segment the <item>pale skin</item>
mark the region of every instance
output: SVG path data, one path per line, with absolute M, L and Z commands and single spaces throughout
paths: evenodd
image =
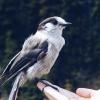
M 78 88 L 76 91 L 76 93 L 74 93 L 64 89 L 57 86 L 56 87 L 58 88 L 59 92 L 51 87 L 49 86 L 45 87 L 46 85 L 44 83 L 38 82 L 37 87 L 42 91 L 44 87 L 44 92 L 43 92 L 48 99 L 49 100 L 60 100 L 62 99 L 58 99 L 54 97 L 56 96 L 52 93 L 47 91 L 52 90 L 54 90 L 60 98 L 60 95 L 65 97 L 66 98 L 62 100 L 99 100 L 100 100 L 100 90 L 96 90 L 84 88 Z M 56 85 L 51 84 L 54 86 Z

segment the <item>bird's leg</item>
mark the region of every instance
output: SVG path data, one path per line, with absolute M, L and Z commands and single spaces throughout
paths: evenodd
M 20 73 L 15 80 L 15 82 L 14 83 L 10 94 L 8 100 L 16 100 L 17 99 L 18 89 L 19 91 L 19 87 L 20 83 L 19 85 L 21 78 L 21 77 L 23 73 Z
M 37 84 L 40 80 L 40 79 L 36 77 L 37 78 L 35 78 L 31 81 L 35 84 Z
M 59 89 L 57 88 L 58 87 L 45 80 L 40 80 L 38 81 L 46 85 L 45 87 L 49 86 L 58 91 L 59 93 Z M 43 88 L 42 93 L 44 90 Z
M 45 87 L 49 86 L 58 91 L 59 93 L 59 88 L 58 90 L 57 86 L 53 85 L 44 79 L 34 78 L 33 80 L 34 84 L 38 84 L 36 83 L 40 82 L 46 85 Z M 44 90 L 43 89 L 43 91 L 44 91 Z

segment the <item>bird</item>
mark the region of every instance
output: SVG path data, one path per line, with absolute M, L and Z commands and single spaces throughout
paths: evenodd
M 10 61 L 4 70 L 0 77 L 0 87 L 2 86 L 8 81 L 14 77 L 16 77 L 21 74 L 19 85 L 19 87 L 23 86 L 23 84 L 25 84 L 27 80 L 35 80 L 36 78 L 40 78 L 44 75 L 48 74 L 53 66 L 58 57 L 61 50 L 65 44 L 65 40 L 63 36 L 62 35 L 64 30 L 68 24 L 72 24 L 71 23 L 66 21 L 62 18 L 57 16 L 55 16 L 47 18 L 41 22 L 40 23 L 38 26 L 37 30 L 35 34 L 32 33 L 25 41 L 20 52 L 17 53 Z

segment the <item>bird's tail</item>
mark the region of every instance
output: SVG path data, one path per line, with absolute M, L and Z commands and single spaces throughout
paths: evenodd
M 4 77 L 0 76 L 0 99 L 2 96 L 2 86 L 4 82 Z
M 2 87 L 5 82 L 5 77 L 4 76 L 0 76 L 0 87 Z
M 0 99 L 2 95 L 2 86 L 4 85 L 5 81 L 5 76 L 2 76 L 1 74 L 0 79 Z

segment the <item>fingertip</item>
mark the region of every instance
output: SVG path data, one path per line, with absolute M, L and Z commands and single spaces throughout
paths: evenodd
M 38 81 L 37 86 L 40 90 L 41 92 L 43 89 L 46 85 L 40 82 L 39 83 Z
M 78 88 L 76 91 L 76 94 L 79 94 L 82 90 L 82 88 Z
M 89 98 L 94 94 L 95 90 L 84 88 L 79 88 L 76 90 L 76 94 L 83 97 L 88 98 Z

